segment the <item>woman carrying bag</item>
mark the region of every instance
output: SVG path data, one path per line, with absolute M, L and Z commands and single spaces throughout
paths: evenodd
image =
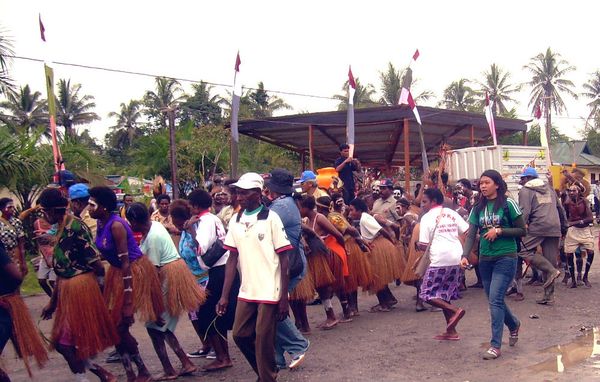
M 469 264 L 468 256 L 475 242 L 476 233 L 480 234 L 479 246 L 480 250 L 479 267 L 485 292 L 488 298 L 491 317 L 491 325 L 492 335 L 489 348 L 483 355 L 483 359 L 489 360 L 498 358 L 501 354 L 501 348 L 503 332 L 503 325 L 507 326 L 510 332 L 509 345 L 514 346 L 518 340 L 519 329 L 521 324 L 519 320 L 511 311 L 505 303 L 505 294 L 515 275 L 517 263 L 517 238 L 525 236 L 526 231 L 521 212 L 516 202 L 506 196 L 507 186 L 500 173 L 494 170 L 485 170 L 480 178 L 479 184 L 481 197 L 472 210 L 469 219 L 470 226 L 461 261 L 461 265 L 466 268 Z
M 459 236 L 463 234 L 468 230 L 469 226 L 458 213 L 451 209 L 442 207 L 444 197 L 439 189 L 429 188 L 424 191 L 421 205 L 426 214 L 421 218 L 418 248 L 425 251 L 422 259 L 419 263 L 423 268 L 425 263 L 430 262 L 424 273 L 420 291 L 420 298 L 435 307 L 442 309 L 447 324 L 445 332 L 433 338 L 437 340 L 460 340 L 456 327 L 465 313 L 465 309 L 454 307 L 450 302 L 459 298 L 458 294 L 460 283 L 461 257 L 463 250 Z

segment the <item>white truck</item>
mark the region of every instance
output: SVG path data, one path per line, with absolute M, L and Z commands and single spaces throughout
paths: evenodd
M 518 186 L 520 178 L 519 176 L 525 167 L 529 166 L 535 168 L 540 176 L 549 172 L 549 162 L 546 156 L 546 152 L 547 148 L 539 146 L 524 146 L 500 145 L 494 146 L 471 147 L 462 149 L 450 150 L 446 168 L 449 174 L 450 183 L 462 178 L 471 180 L 478 179 L 485 170 L 492 169 L 497 170 L 503 177 L 513 198 L 518 198 Z

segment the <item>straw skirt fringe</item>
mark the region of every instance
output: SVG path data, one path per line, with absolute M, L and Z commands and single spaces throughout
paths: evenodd
M 206 291 L 198 285 L 195 278 L 187 266 L 183 259 L 178 259 L 163 266 L 160 270 L 160 281 L 166 283 L 166 309 L 170 316 L 176 317 L 184 313 L 192 311 L 197 311 L 202 304 L 206 301 Z

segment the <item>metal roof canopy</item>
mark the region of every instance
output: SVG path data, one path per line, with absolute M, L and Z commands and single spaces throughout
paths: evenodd
M 406 105 L 355 109 L 355 141 L 356 147 L 354 156 L 367 166 L 405 166 L 404 145 L 404 122 L 408 122 L 409 164 L 421 163 L 421 150 L 417 123 L 411 109 Z M 313 157 L 326 161 L 332 161 L 339 157 L 339 144 L 346 142 L 346 111 L 334 111 L 305 114 L 299 114 L 255 120 L 244 120 L 239 122 L 239 133 L 257 139 L 303 154 L 308 153 L 310 129 L 313 135 Z M 426 150 L 430 158 L 437 156 L 437 150 L 442 143 L 446 143 L 453 148 L 462 148 L 472 146 L 491 137 L 488 125 L 483 113 L 473 113 L 419 106 L 418 108 L 423 125 L 423 131 Z M 523 132 L 525 138 L 527 129 L 525 120 L 495 117 L 495 122 L 497 137 Z

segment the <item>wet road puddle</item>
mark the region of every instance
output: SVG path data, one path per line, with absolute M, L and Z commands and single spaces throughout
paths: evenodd
M 551 353 L 553 357 L 543 362 L 528 367 L 529 370 L 540 372 L 550 372 L 561 373 L 568 369 L 581 364 L 588 360 L 592 361 L 591 367 L 600 369 L 600 327 L 594 327 L 592 328 L 587 328 L 571 342 L 554 346 L 541 350 L 542 353 Z

